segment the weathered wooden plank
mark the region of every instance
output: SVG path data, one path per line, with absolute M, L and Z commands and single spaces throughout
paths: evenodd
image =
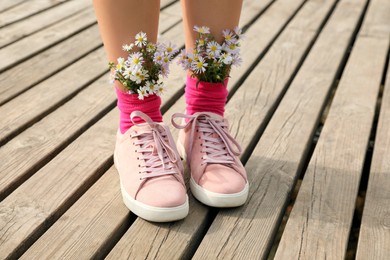
M 112 154 L 117 127 L 117 123 L 118 114 L 116 110 L 106 115 L 106 116 L 73 142 L 57 156 L 0 203 L 0 224 L 1 228 L 0 235 L 0 258 L 17 258 L 37 237 L 43 233 L 48 226 L 56 219 L 93 183 L 112 162 Z
M 92 8 L 89 8 L 73 16 L 63 20 L 32 35 L 26 37 L 12 44 L 0 49 L 0 72 L 19 63 L 23 60 L 53 45 L 82 30 L 96 22 L 94 12 Z
M 384 91 L 376 138 L 368 185 L 359 237 L 356 259 L 366 260 L 367 259 L 390 259 L 390 215 L 389 211 L 390 207 L 390 166 L 389 162 L 390 154 L 390 100 L 390 70 L 387 71 L 386 85 Z
M 0 29 L 0 33 L 2 37 L 0 39 L 0 48 L 11 43 L 16 41 L 21 38 L 29 35 L 45 27 L 49 26 L 82 10 L 91 5 L 91 1 L 87 0 L 69 1 L 45 11 L 9 25 Z
M 2 200 L 36 169 L 42 167 L 47 158 L 54 157 L 52 154 L 68 144 L 72 137 L 80 133 L 88 124 L 92 120 L 105 110 L 112 106 L 115 99 L 115 95 L 112 87 L 107 84 L 107 76 L 105 75 L 97 81 L 93 83 L 65 104 L 25 131 L 0 148 L 0 156 L 2 163 L 0 166 L 1 177 L 0 178 L 0 200 Z
M 0 27 L 3 27 L 7 25 L 15 22 L 36 13 L 60 4 L 69 0 L 28 0 L 30 1 L 25 1 L 22 3 L 2 13 L 0 17 Z
M 201 239 L 202 233 L 208 224 L 208 217 L 212 214 L 210 210 L 198 202 L 190 195 L 190 214 L 182 221 L 168 225 L 158 225 L 149 223 L 141 219 L 137 219 L 108 256 L 108 259 L 116 259 L 129 256 L 132 258 L 147 258 L 170 259 L 190 258 L 195 246 Z M 278 26 L 274 26 L 275 31 L 266 33 L 262 33 L 262 29 L 266 28 L 265 23 L 261 22 L 263 18 L 271 23 L 277 21 L 283 24 L 300 4 L 302 2 L 286 2 L 282 1 L 277 3 L 264 13 L 260 19 L 248 29 L 245 42 L 246 46 L 243 46 L 243 50 L 248 50 L 252 57 L 248 59 L 244 59 L 244 63 L 249 63 L 242 65 L 248 67 L 256 58 L 257 54 L 263 51 L 267 44 L 263 44 L 257 45 L 258 42 L 255 36 L 261 34 L 263 38 L 270 40 L 278 30 Z M 281 88 L 286 84 L 290 75 L 299 62 L 300 57 L 304 51 L 304 41 L 299 41 L 295 44 L 286 44 L 280 41 L 267 62 L 274 62 L 275 58 L 278 62 L 282 62 L 285 66 L 285 72 L 278 75 L 280 80 Z M 182 108 L 182 105 L 177 106 L 178 103 L 184 103 L 179 100 L 164 116 L 165 121 L 170 120 L 170 114 L 177 111 Z M 234 99 L 238 91 L 227 105 L 226 109 L 228 118 L 232 117 L 231 108 L 231 103 Z M 273 92 L 274 85 L 266 85 L 265 92 Z M 256 121 L 253 125 L 261 124 L 262 117 L 256 117 Z M 276 58 L 281 54 L 288 57 L 285 62 L 282 58 Z M 254 125 L 252 131 L 248 130 L 253 136 L 256 131 Z M 241 144 L 244 149 L 248 147 L 248 142 Z M 263 109 L 270 109 L 272 101 L 270 99 L 269 105 Z M 245 103 L 244 99 L 238 99 L 237 103 Z M 233 124 L 239 119 L 233 116 Z M 276 21 L 268 20 L 267 16 L 272 17 Z M 242 71 L 237 77 L 241 77 L 245 71 Z M 310 37 L 306 39 L 306 45 L 310 41 Z M 138 237 L 141 231 L 143 237 Z M 242 131 L 236 135 L 243 135 Z M 207 260 L 210 256 L 205 257 Z M 240 89 L 246 85 L 242 85 Z M 305 34 L 301 33 L 300 36 Z
M 340 2 L 319 36 L 272 117 L 248 161 L 246 167 L 251 185 L 248 202 L 242 207 L 238 209 L 220 211 L 207 233 L 195 254 L 193 259 L 200 259 L 208 257 L 222 259 L 262 259 L 266 258 L 281 219 L 288 196 L 298 175 L 307 152 L 317 123 L 329 92 L 352 37 L 365 3 L 366 2 L 352 0 Z M 253 111 L 251 119 L 243 122 L 257 122 L 257 111 Z M 335 46 L 329 50 L 330 45 Z
M 356 197 L 375 110 L 376 102 L 390 40 L 389 35 L 386 31 L 380 36 L 372 19 L 381 20 L 380 13 L 377 8 L 369 8 L 363 24 L 363 30 L 360 32 L 335 96 L 326 122 L 301 186 L 299 193 L 279 247 L 276 257 L 282 259 L 287 256 L 294 258 L 326 258 L 339 259 L 345 257 Z M 387 12 L 383 12 L 384 17 L 390 17 Z M 381 4 L 381 8 L 386 9 L 386 5 Z M 369 25 L 373 25 L 373 31 Z M 389 21 L 385 24 L 390 25 Z
M 34 121 L 44 112 L 54 108 L 57 104 L 65 99 L 73 93 L 80 90 L 87 84 L 101 75 L 107 70 L 107 63 L 104 54 L 103 49 L 98 49 L 80 60 L 31 89 L 11 101 L 0 107 L 0 114 L 2 114 L 0 121 L 0 142 L 6 141 L 14 134 L 22 129 L 25 125 Z M 78 72 L 83 71 L 83 73 Z
M 129 210 L 124 206 L 119 186 L 119 179 L 115 168 L 111 167 L 66 213 L 41 237 L 39 241 L 32 246 L 20 259 L 102 259 L 101 245 L 111 244 L 111 239 L 124 231 L 123 229 L 127 227 L 130 216 Z M 105 217 L 109 214 L 110 218 Z M 68 221 L 73 219 L 77 221 Z
M 390 259 L 390 215 L 389 211 L 390 205 L 390 182 L 390 163 L 389 165 L 390 152 L 390 68 L 388 68 L 384 91 L 381 103 L 381 107 L 377 130 L 373 156 L 372 160 L 363 214 L 358 243 L 356 258 L 360 260 L 367 259 Z M 390 34 L 390 3 L 387 1 L 374 0 L 370 4 L 368 12 L 376 15 L 370 15 L 366 17 L 360 35 L 366 37 L 387 40 Z
M 20 4 L 26 0 L 4 0 L 0 2 L 0 12 L 3 12 Z
M 358 37 L 334 98 L 319 140 L 313 154 L 303 180 L 276 254 L 275 259 L 284 259 L 288 257 L 292 259 L 344 259 L 348 243 L 349 234 L 363 165 L 375 112 L 377 98 L 389 43 L 389 39 L 380 39 L 364 37 Z
M 36 84 L 44 80 L 65 67 L 71 64 L 91 51 L 102 45 L 99 34 L 97 25 L 95 25 L 75 35 L 29 59 L 16 65 L 12 68 L 1 73 L 0 76 L 0 105 L 2 105 L 19 94 L 27 90 Z M 77 45 L 77 49 L 73 47 Z

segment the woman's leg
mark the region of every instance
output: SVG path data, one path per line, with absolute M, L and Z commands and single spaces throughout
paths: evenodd
M 189 0 L 182 0 L 183 19 L 185 35 L 185 44 L 187 50 L 193 48 L 198 34 L 193 31 L 194 25 L 209 27 L 217 42 L 221 43 L 223 39 L 222 34 L 222 30 L 227 29 L 234 29 L 234 27 L 238 25 L 240 17 L 242 4 L 243 0 L 195 0 L 197 1 Z
M 129 54 L 122 49 L 122 45 L 134 42 L 136 34 L 143 30 L 147 35 L 148 41 L 156 43 L 157 37 L 159 16 L 160 0 L 143 1 L 131 0 L 93 0 L 95 10 L 100 31 L 106 52 L 109 61 L 116 62 L 119 57 L 127 57 Z M 120 112 L 120 122 L 119 127 L 122 134 L 126 132 L 133 124 L 130 116 L 132 112 L 138 110 L 144 112 L 154 121 L 161 122 L 163 117 L 160 112 L 161 98 L 155 95 L 149 97 L 144 100 L 139 100 L 137 95 L 126 93 L 124 86 L 117 81 L 114 82 L 115 88 L 118 100 L 117 104 Z M 141 118 L 136 118 L 135 121 L 142 122 Z
M 160 0 L 150 0 L 146 1 L 130 0 L 93 0 L 93 2 L 100 32 L 106 52 L 109 61 L 116 61 L 118 57 L 126 57 L 127 53 L 121 49 L 123 44 L 133 42 L 136 34 L 141 31 L 146 33 L 149 41 L 156 42 L 157 38 L 159 16 Z M 118 89 L 124 90 L 123 86 L 117 82 L 115 84 Z
M 115 82 L 117 96 L 120 113 L 120 133 L 118 132 L 114 155 L 114 161 L 120 177 L 121 189 L 124 202 L 129 209 L 140 217 L 150 221 L 165 222 L 184 218 L 188 213 L 188 202 L 185 185 L 182 175 L 182 165 L 179 157 L 173 148 L 167 149 L 174 146 L 174 142 L 164 140 L 165 136 L 170 136 L 169 130 L 156 122 L 161 122 L 162 118 L 160 110 L 161 100 L 158 95 L 150 95 L 143 100 L 138 100 L 138 94 L 133 94 L 126 92 L 124 87 L 119 82 Z M 122 50 L 122 45 L 134 42 L 136 34 L 142 31 L 146 33 L 149 42 L 156 42 L 159 16 L 159 0 L 138 1 L 134 0 L 93 0 L 100 31 L 109 61 L 116 62 L 118 57 L 127 58 L 128 53 Z M 133 121 L 136 124 L 144 122 L 140 125 L 133 125 Z
M 239 159 L 241 148 L 229 133 L 228 126 L 223 116 L 228 93 L 226 86 L 229 80 L 225 79 L 223 83 L 214 83 L 204 82 L 190 76 L 191 70 L 187 77 L 185 92 L 186 104 L 186 115 L 174 115 L 173 119 L 178 116 L 187 119 L 187 125 L 179 126 L 174 122 L 175 127 L 184 128 L 179 134 L 179 148 L 186 153 L 191 171 L 191 177 L 190 184 L 193 195 L 200 201 L 207 205 L 217 207 L 233 207 L 243 205 L 248 197 L 249 186 L 245 170 Z M 186 46 L 186 50 L 190 51 L 194 48 L 198 35 L 193 29 L 195 25 L 209 27 L 211 33 L 220 45 L 224 40 L 221 32 L 226 29 L 233 30 L 238 24 L 243 0 L 182 0 L 182 4 Z M 196 124 L 198 128 L 192 128 L 192 124 Z M 218 75 L 223 77 L 226 75 Z

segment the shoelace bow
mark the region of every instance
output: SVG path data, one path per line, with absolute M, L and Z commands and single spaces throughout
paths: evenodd
M 136 150 L 139 154 L 139 159 L 145 163 L 140 165 L 141 167 L 141 180 L 145 180 L 149 178 L 172 174 L 176 174 L 175 164 L 179 159 L 174 149 L 172 149 L 169 143 L 167 133 L 169 130 L 167 127 L 152 121 L 150 117 L 140 111 L 136 111 L 131 114 L 131 119 L 135 125 L 140 125 L 133 121 L 133 117 L 140 117 L 147 123 L 150 128 L 149 130 L 141 131 L 132 133 L 131 138 L 138 137 L 133 143 L 140 148 Z
M 235 162 L 235 156 L 239 156 L 242 151 L 240 146 L 235 139 L 231 136 L 227 130 L 227 125 L 220 120 L 212 118 L 208 113 L 198 113 L 195 115 L 188 115 L 177 113 L 172 116 L 172 123 L 176 128 L 183 129 L 187 127 L 191 123 L 192 123 L 190 139 L 189 155 L 192 155 L 193 144 L 195 132 L 198 131 L 201 133 L 200 138 L 204 140 L 204 145 L 202 146 L 202 150 L 205 154 L 202 158 L 203 163 L 227 164 L 228 165 Z M 173 120 L 177 118 L 189 119 L 183 126 L 178 124 Z M 192 156 L 186 156 L 188 161 Z

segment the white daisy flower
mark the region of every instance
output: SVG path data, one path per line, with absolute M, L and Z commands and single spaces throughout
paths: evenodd
M 149 82 L 146 82 L 145 86 L 149 94 L 150 95 L 154 94 L 157 91 L 158 87 L 155 82 L 151 81 L 147 81 Z
M 176 46 L 177 45 L 175 45 L 170 42 L 165 46 L 165 52 L 170 56 L 174 55 L 176 52 L 175 50 Z
M 146 88 L 144 87 L 140 87 L 137 91 L 138 95 L 138 99 L 143 100 L 144 100 L 144 97 L 148 97 L 149 94 L 148 93 Z
M 196 73 L 202 73 L 206 71 L 207 64 L 204 59 L 204 58 L 199 56 L 197 61 L 194 60 L 192 63 L 192 67 L 191 65 L 192 70 Z
M 134 44 L 129 44 L 131 45 L 124 44 L 122 47 L 123 50 L 128 52 L 132 50 L 134 46 Z
M 147 71 L 145 70 L 140 69 L 140 70 L 133 71 L 132 76 L 131 75 L 130 79 L 138 84 L 141 84 L 141 82 L 145 81 L 149 76 Z
M 222 47 L 215 41 L 210 41 L 212 42 L 208 42 L 207 47 L 207 51 L 211 54 L 213 54 L 213 57 L 217 57 L 218 58 L 221 52 Z
M 142 65 L 144 60 L 141 53 L 140 52 L 136 52 L 132 54 L 129 57 L 129 63 L 130 67 L 136 68 L 140 68 Z
M 231 63 L 232 65 L 237 67 L 241 65 L 242 61 L 242 59 L 239 54 L 237 54 L 232 57 L 232 61 Z
M 127 79 L 131 79 L 132 75 L 133 75 L 133 72 L 130 68 L 126 68 L 124 72 L 123 73 L 124 78 Z
M 223 30 L 223 36 L 225 40 L 228 44 L 233 43 L 235 43 L 237 41 L 235 37 L 234 37 L 232 32 L 231 31 L 226 29 L 227 30 Z
M 155 93 L 156 93 L 157 96 L 161 96 L 165 91 L 165 89 L 163 85 L 163 83 L 159 84 L 158 84 L 157 88 Z
M 205 26 L 196 26 L 195 24 L 194 28 L 194 32 L 195 31 L 201 34 L 209 34 L 210 32 L 210 28 L 209 28 Z
M 135 38 L 136 39 L 135 44 L 136 46 L 141 47 L 144 45 L 146 45 L 147 41 L 147 37 L 146 33 L 145 33 L 141 31 L 141 32 L 136 35 Z
M 151 53 L 155 52 L 157 48 L 156 45 L 150 42 L 149 42 L 146 47 L 147 52 Z
M 156 63 L 161 65 L 163 64 L 164 54 L 161 52 L 157 52 L 154 54 L 153 61 Z
M 233 59 L 232 55 L 229 53 L 223 53 L 222 55 L 221 53 L 220 60 L 220 61 L 227 65 L 231 64 Z

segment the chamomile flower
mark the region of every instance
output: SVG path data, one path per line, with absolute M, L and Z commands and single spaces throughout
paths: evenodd
M 176 45 L 175 45 L 170 42 L 165 46 L 164 45 L 165 49 L 165 53 L 166 52 L 168 56 L 171 56 L 175 54 L 175 51 Z
M 226 42 L 229 43 L 234 43 L 236 42 L 236 38 L 234 37 L 232 32 L 231 31 L 226 29 L 227 30 L 223 30 L 223 36 Z
M 135 44 L 129 44 L 131 45 L 126 44 L 125 43 L 122 47 L 123 50 L 129 52 L 133 49 L 134 45 Z
M 209 28 L 205 26 L 196 26 L 195 24 L 194 28 L 194 32 L 195 31 L 201 34 L 209 34 L 210 32 L 210 28 Z
M 162 52 L 157 52 L 154 54 L 153 61 L 156 63 L 160 65 L 164 64 L 163 63 L 164 55 Z
M 132 54 L 129 57 L 129 65 L 134 68 L 140 68 L 142 66 L 144 59 L 142 56 L 143 55 L 139 52 L 136 52 Z
M 146 33 L 142 32 L 141 32 L 137 34 L 136 33 L 135 40 L 136 38 L 135 44 L 137 47 L 141 47 L 146 45 L 147 43 L 147 37 Z
M 125 62 L 124 58 L 118 58 L 117 61 L 116 70 L 118 70 L 118 71 L 122 69 L 124 67 L 125 63 Z
M 165 92 L 165 88 L 162 83 L 162 79 L 169 74 L 169 65 L 177 51 L 175 49 L 176 46 L 170 43 L 165 44 L 148 42 L 146 34 L 140 31 L 133 43 L 122 45 L 123 49 L 129 53 L 127 58 L 119 58 L 116 63 L 110 61 L 109 66 L 111 70 L 111 82 L 117 81 L 121 83 L 129 93 L 137 94 L 139 99 L 143 99 L 150 95 L 161 95 Z M 208 27 L 202 26 L 197 26 L 193 28 L 198 34 L 194 49 L 188 50 L 182 50 L 178 56 L 178 62 L 183 68 L 192 72 L 192 76 L 197 78 L 201 81 L 214 82 L 222 82 L 228 77 L 231 70 L 231 66 L 238 66 L 242 61 L 240 54 L 240 40 L 242 37 L 241 29 L 235 27 L 234 31 L 226 30 L 223 33 L 223 43 L 216 42 Z M 136 45 L 138 50 L 133 50 Z
M 133 73 L 133 72 L 130 68 L 126 68 L 123 73 L 122 72 L 124 78 L 126 79 L 130 79 L 132 77 Z
M 209 65 L 205 62 L 204 58 L 199 56 L 198 59 L 193 61 L 191 65 L 192 70 L 196 73 L 204 73 L 206 71 L 206 67 Z
M 215 41 L 210 41 L 212 42 L 208 42 L 207 47 L 207 51 L 211 54 L 213 54 L 213 58 L 214 57 L 218 58 L 221 52 L 222 47 Z
M 223 45 L 223 50 L 229 53 L 233 54 L 237 54 L 240 50 L 240 49 L 237 45 L 236 43 L 228 43 Z
M 165 91 L 165 89 L 162 83 L 158 85 L 157 88 L 156 93 L 155 91 L 156 95 L 161 96 Z
M 242 61 L 242 58 L 238 55 L 240 54 L 236 54 L 232 57 L 232 61 L 231 63 L 232 65 L 237 67 L 241 65 Z
M 147 90 L 146 87 L 140 87 L 137 91 L 138 95 L 138 99 L 143 100 L 144 100 L 145 97 L 149 97 L 147 96 L 149 95 Z
M 227 65 L 230 65 L 232 62 L 233 58 L 231 54 L 229 53 L 223 53 L 222 55 L 221 53 L 220 60 L 220 61 Z
M 145 86 L 147 90 L 149 95 L 151 95 L 155 93 L 157 91 L 158 87 L 154 81 L 150 81 L 146 82 Z
M 130 78 L 131 80 L 138 84 L 140 84 L 148 78 L 148 76 L 149 76 L 147 71 L 140 69 L 139 70 L 133 71 L 133 72 Z

